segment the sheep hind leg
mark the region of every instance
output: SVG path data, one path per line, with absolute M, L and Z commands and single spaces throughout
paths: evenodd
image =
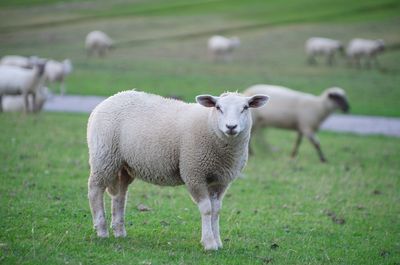
M 327 161 L 321 149 L 320 144 L 316 137 L 312 134 L 313 135 L 309 135 L 308 138 L 310 141 L 314 146 L 317 151 L 318 154 L 321 162 L 327 162 Z
M 125 209 L 127 193 L 129 184 L 133 181 L 133 178 L 127 173 L 125 169 L 123 169 L 119 172 L 117 180 L 112 188 L 108 187 L 107 190 L 110 194 L 112 198 L 112 203 L 111 207 L 112 211 L 112 217 L 111 228 L 113 229 L 115 237 L 126 237 L 125 221 L 124 223 L 125 213 Z
M 88 188 L 88 194 L 91 211 L 92 212 L 93 224 L 98 236 L 103 238 L 108 236 L 108 232 L 106 224 L 105 214 L 104 207 L 104 192 L 106 187 L 97 181 L 97 176 L 92 175 L 89 177 Z
M 298 132 L 297 138 L 293 149 L 291 155 L 292 158 L 296 157 L 298 152 L 298 149 L 301 143 L 303 135 L 302 133 Z
M 0 95 L 0 113 L 3 112 L 2 101 L 2 95 Z

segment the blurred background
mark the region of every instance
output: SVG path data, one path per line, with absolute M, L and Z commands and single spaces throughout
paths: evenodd
M 241 91 L 252 84 L 263 83 L 281 85 L 319 95 L 326 87 L 339 86 L 346 90 L 352 106 L 352 113 L 391 116 L 400 116 L 400 108 L 396 107 L 400 94 L 400 66 L 399 1 L 393 0 L 334 1 L 324 0 L 300 0 L 242 1 L 238 0 L 192 1 L 130 1 L 126 0 L 108 1 L 59 1 L 37 0 L 5 1 L 0 2 L 0 56 L 11 55 L 36 56 L 61 61 L 69 57 L 74 67 L 73 72 L 65 79 L 67 94 L 95 95 L 108 96 L 120 91 L 134 88 L 167 96 L 178 96 L 193 103 L 195 95 L 205 93 L 218 94 L 226 90 Z M 309 37 L 324 37 L 339 40 L 346 46 L 352 38 L 383 39 L 386 45 L 385 53 L 379 55 L 380 68 L 360 69 L 348 67 L 345 57 L 336 54 L 335 64 L 331 67 L 327 66 L 324 58 L 320 58 L 317 65 L 308 65 L 304 45 Z M 214 62 L 207 52 L 207 40 L 215 34 L 229 37 L 238 36 L 242 44 L 233 52 L 232 60 L 228 62 Z M 95 30 L 103 30 L 114 42 L 115 48 L 102 57 L 88 57 L 85 50 L 85 39 L 88 33 Z M 58 85 L 50 85 L 53 92 L 58 92 Z

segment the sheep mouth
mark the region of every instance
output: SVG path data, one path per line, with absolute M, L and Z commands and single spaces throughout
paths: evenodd
M 342 101 L 342 105 L 341 103 L 340 106 L 341 110 L 345 113 L 348 113 L 350 109 L 350 106 L 346 100 L 345 99 L 343 103 Z
M 224 132 L 226 136 L 227 135 L 229 137 L 235 136 L 239 134 L 238 133 L 236 130 L 228 130 Z

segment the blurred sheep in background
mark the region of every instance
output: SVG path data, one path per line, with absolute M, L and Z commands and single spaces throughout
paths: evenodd
M 374 61 L 375 65 L 379 68 L 379 63 L 376 57 L 385 50 L 385 45 L 384 41 L 380 39 L 376 40 L 372 40 L 356 38 L 350 41 L 347 47 L 346 51 L 349 65 L 354 65 L 361 68 L 361 59 L 365 57 L 365 66 L 369 68 L 371 66 L 371 62 Z
M 8 55 L 1 58 L 0 63 L 2 65 L 8 65 L 21 67 L 26 68 L 34 67 L 32 66 L 37 63 L 40 59 L 36 56 L 27 57 L 23 56 L 15 55 Z
M 252 96 L 258 94 L 267 94 L 270 98 L 269 103 L 264 107 L 256 109 L 252 109 L 253 126 L 251 135 L 255 135 L 262 127 L 273 127 L 298 131 L 298 137 L 292 153 L 292 158 L 297 155 L 298 148 L 304 134 L 314 146 L 318 153 L 321 162 L 326 162 L 326 159 L 321 149 L 320 144 L 315 134 L 324 120 L 337 109 L 348 112 L 349 106 L 344 89 L 336 87 L 328 88 L 322 94 L 318 96 L 302 92 L 279 86 L 259 84 L 248 88 L 244 93 L 247 96 Z
M 344 47 L 342 43 L 340 41 L 326 38 L 314 37 L 312 37 L 306 41 L 305 49 L 308 56 L 308 63 L 311 64 L 315 64 L 317 63 L 316 58 L 318 56 L 323 56 L 327 58 L 326 64 L 331 65 L 332 65 L 334 61 L 335 54 L 338 52 L 344 53 Z
M 66 91 L 64 83 L 65 77 L 71 73 L 73 69 L 71 61 L 68 59 L 63 60 L 65 61 L 60 62 L 53 60 L 51 60 L 47 61 L 45 68 L 45 75 L 46 81 L 50 83 L 59 82 L 60 84 L 60 95 L 64 95 Z
M 114 47 L 114 41 L 105 33 L 101 31 L 92 31 L 86 36 L 85 45 L 86 50 L 88 56 L 96 55 L 100 57 L 101 57 L 105 56 L 108 52 L 108 51 Z
M 46 87 L 43 86 L 38 89 L 35 100 L 35 102 L 32 102 L 32 98 L 29 98 L 29 104 L 34 107 L 28 110 L 25 107 L 24 97 L 22 95 L 10 96 L 3 96 L 2 103 L 4 112 L 31 112 L 35 109 L 37 112 L 41 111 L 46 101 L 51 95 L 50 90 Z
M 232 60 L 232 54 L 234 50 L 235 49 L 240 46 L 240 39 L 237 37 L 228 38 L 226 37 L 216 35 L 211 37 L 208 41 L 208 51 L 209 53 L 212 57 L 214 61 L 223 61 L 227 62 Z
M 24 68 L 18 66 L 8 65 L 0 65 L 0 112 L 3 111 L 2 104 L 2 97 L 5 95 L 22 95 L 24 99 L 24 103 L 25 111 L 27 112 L 31 111 L 35 112 L 37 110 L 33 104 L 36 100 L 36 95 L 39 88 L 43 86 L 44 80 L 44 70 L 46 62 L 44 61 L 39 61 L 34 64 L 32 69 Z M 32 108 L 29 107 L 29 95 L 33 96 L 32 97 Z

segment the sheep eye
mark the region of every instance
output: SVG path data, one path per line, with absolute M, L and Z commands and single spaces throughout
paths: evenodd
M 222 113 L 224 112 L 222 111 L 220 106 L 218 105 L 217 104 L 216 109 Z
M 249 108 L 249 106 L 245 105 L 243 108 L 242 112 L 243 112 Z

